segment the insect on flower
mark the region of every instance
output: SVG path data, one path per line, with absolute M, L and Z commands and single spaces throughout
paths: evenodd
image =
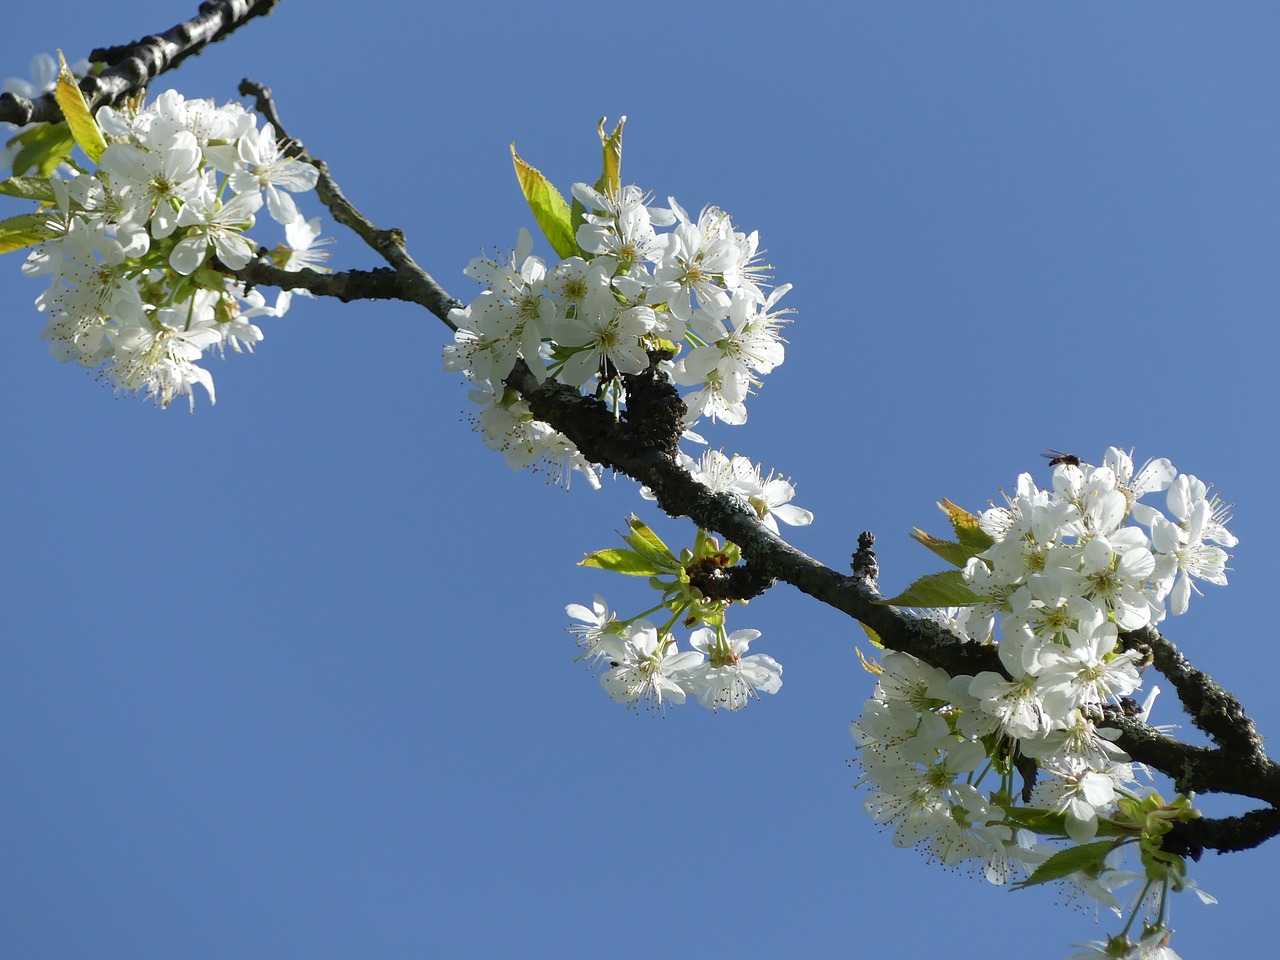
M 1047 448 L 1045 453 L 1041 455 L 1049 460 L 1049 465 L 1054 466 L 1062 464 L 1079 467 L 1082 463 L 1081 459 L 1075 455 Z

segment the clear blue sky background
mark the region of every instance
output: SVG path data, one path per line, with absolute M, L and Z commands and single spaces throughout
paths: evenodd
M 783 692 L 734 717 L 686 707 L 661 720 L 621 711 L 576 664 L 562 608 L 600 591 L 624 611 L 649 602 L 634 584 L 574 567 L 638 509 L 674 542 L 689 528 L 655 518 L 626 479 L 566 493 L 511 471 L 469 431 L 463 386 L 441 370 L 442 325 L 405 304 L 302 303 L 267 330 L 257 356 L 214 363 L 219 404 L 159 412 L 49 358 L 32 301 L 40 290 L 10 257 L 0 268 L 9 346 L 0 356 L 3 423 L 0 678 L 0 953 L 5 960 L 214 960 L 653 955 L 1057 957 L 1104 932 L 1049 889 L 1012 893 L 931 867 L 875 829 L 861 810 L 847 729 L 872 685 L 857 665 L 858 627 L 782 586 L 736 616 L 786 668 Z M 712 440 L 790 474 L 818 522 L 793 534 L 797 546 L 840 568 L 863 528 L 878 533 L 885 589 L 899 588 L 934 565 L 906 536 L 913 524 L 938 529 L 942 495 L 978 509 L 1051 446 L 1095 459 L 1114 443 L 1212 480 L 1236 506 L 1233 584 L 1197 601 L 1168 634 L 1244 700 L 1266 734 L 1280 732 L 1274 632 L 1280 525 L 1275 508 L 1280 14 L 1274 4 L 789 3 L 419 4 L 293 0 L 161 81 L 191 96 L 232 97 L 242 75 L 271 84 L 285 118 L 376 223 L 404 228 L 415 256 L 459 297 L 475 295 L 465 263 L 532 224 L 511 175 L 508 141 L 562 186 L 597 175 L 596 119 L 628 114 L 624 176 L 693 209 L 716 202 L 761 236 L 798 312 L 785 365 L 769 378 L 745 428 L 713 430 Z M 1257 852 L 1204 860 L 1194 875 L 1222 904 L 1177 903 L 1175 945 L 1186 958 L 1271 953 L 1276 844 Z M 31 54 L 62 47 L 70 57 L 165 28 L 194 11 L 194 0 L 25 4 L 0 37 L 0 76 L 24 73 Z M 375 265 L 351 235 L 331 226 L 337 267 Z M 1178 721 L 1168 697 L 1156 719 Z

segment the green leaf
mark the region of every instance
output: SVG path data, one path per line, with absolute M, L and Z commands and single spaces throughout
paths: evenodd
M 1039 808 L 1019 807 L 1005 807 L 1006 821 L 1046 836 L 1055 836 L 1066 837 L 1065 814 Z
M 633 514 L 628 521 L 629 533 L 622 538 L 638 553 L 657 566 L 660 571 L 674 572 L 680 569 L 682 565 L 662 540 L 645 524 Z
M 1036 808 L 1022 807 L 1004 807 L 1006 820 L 1012 823 L 1046 836 L 1068 838 L 1065 813 Z M 1108 819 L 1099 819 L 1097 825 L 1097 835 L 1104 837 L 1131 837 L 1133 832 L 1118 826 Z
M 570 208 L 562 196 L 540 171 L 528 164 L 518 154 L 512 141 L 511 151 L 518 181 L 538 224 L 559 257 L 566 258 L 580 254 L 573 228 Z
M 994 539 L 982 530 L 979 524 L 979 518 L 945 498 L 938 505 L 948 517 L 960 544 L 973 549 L 975 554 L 987 549 L 995 543 Z
M 577 230 L 585 223 L 585 218 L 587 210 L 578 199 L 573 195 L 571 203 L 571 226 L 576 243 Z
M 597 551 L 588 555 L 577 565 L 597 568 L 617 573 L 636 576 L 653 576 L 663 571 L 654 566 L 651 561 L 634 551 L 620 548 L 614 548 Z
M 54 232 L 49 228 L 46 217 L 40 214 L 32 213 L 15 216 L 0 222 L 0 254 L 28 247 L 52 237 Z
M 957 542 L 942 540 L 931 535 L 918 528 L 914 528 L 911 534 L 912 538 L 933 552 L 945 561 L 959 568 L 963 568 L 967 563 L 969 559 L 982 551 L 973 549 Z
M 16 176 L 0 182 L 0 194 L 43 203 L 55 203 L 57 199 L 48 177 L 34 177 Z
M 964 581 L 960 570 L 949 570 L 922 576 L 896 597 L 878 602 L 893 606 L 930 608 L 934 607 L 969 606 L 982 601 L 982 597 L 974 593 Z
M 108 145 L 93 117 L 75 79 L 70 72 L 61 51 L 58 51 L 60 71 L 54 95 L 67 121 L 75 141 L 95 165 Z
M 64 121 L 56 124 L 39 124 L 11 139 L 9 145 L 19 144 L 19 148 L 13 160 L 13 173 L 20 175 L 34 169 L 40 176 L 49 176 L 70 155 L 75 143 L 68 126 Z
M 669 555 L 670 550 L 657 534 L 636 516 L 632 514 L 628 520 L 628 526 L 631 533 L 623 537 L 634 545 L 638 543 L 644 543 L 656 550 Z
M 937 505 L 947 516 L 957 537 L 956 541 L 941 540 L 916 527 L 912 532 L 911 537 L 952 565 L 963 568 L 969 560 L 992 546 L 995 540 L 982 530 L 977 516 L 945 498 Z
M 225 275 L 207 266 L 201 266 L 191 276 L 192 281 L 200 288 L 221 291 L 225 291 L 227 284 L 227 279 Z
M 605 134 L 606 117 L 602 117 L 597 128 L 602 145 L 603 161 L 603 172 L 594 189 L 606 196 L 617 196 L 620 192 L 620 175 L 622 152 L 622 133 L 627 117 L 622 115 L 612 134 Z
M 1101 840 L 1081 846 L 1074 846 L 1059 851 L 1040 864 L 1028 878 L 1012 885 L 1015 889 L 1028 887 L 1062 879 L 1076 872 L 1082 872 L 1088 876 L 1097 877 L 1105 869 L 1104 860 L 1117 843 L 1111 840 Z
M 866 624 L 859 621 L 860 625 L 868 637 L 871 643 L 876 647 L 880 649 L 885 649 L 884 644 L 877 632 Z M 859 651 L 859 656 L 861 659 L 862 655 Z M 865 667 L 865 659 L 864 664 Z

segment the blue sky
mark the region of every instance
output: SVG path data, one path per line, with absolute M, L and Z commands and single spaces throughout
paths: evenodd
M 1105 931 L 1048 889 L 1013 893 L 942 871 L 893 846 L 863 815 L 847 728 L 873 685 L 857 665 L 858 627 L 784 585 L 736 615 L 786 668 L 782 692 L 734 717 L 686 707 L 661 720 L 620 710 L 574 660 L 562 607 L 601 592 L 623 610 L 649 604 L 635 585 L 574 566 L 638 511 L 674 543 L 689 538 L 688 526 L 656 517 L 625 478 L 567 493 L 509 469 L 470 432 L 463 386 L 440 368 L 445 328 L 408 304 L 303 303 L 269 326 L 257 354 L 214 363 L 219 404 L 157 411 L 49 358 L 32 302 L 40 290 L 10 257 L 0 277 L 12 341 L 2 363 L 4 601 L 0 620 L 0 956 L 19 958 L 375 958 L 699 954 L 846 956 L 1056 957 Z M 508 142 L 561 186 L 597 176 L 596 120 L 628 114 L 623 177 L 693 209 L 715 202 L 760 236 L 797 312 L 785 365 L 769 377 L 746 426 L 709 431 L 712 442 L 790 474 L 817 522 L 790 537 L 798 547 L 839 568 L 865 528 L 876 532 L 886 591 L 933 567 L 908 530 L 940 527 L 939 497 L 979 509 L 1051 446 L 1096 459 L 1110 443 L 1163 457 L 1215 484 L 1236 507 L 1232 586 L 1209 590 L 1166 633 L 1242 699 L 1266 734 L 1280 729 L 1270 636 L 1280 530 L 1274 507 L 1280 127 L 1280 14 L 1272 4 L 787 4 L 730 3 L 365 5 L 291 1 L 160 81 L 189 95 L 228 99 L 246 74 L 273 87 L 283 116 L 375 223 L 404 228 L 414 256 L 459 298 L 475 295 L 463 266 L 532 225 L 511 173 Z M 1221 904 L 1177 903 L 1175 947 L 1187 958 L 1269 950 L 1275 844 L 1240 856 L 1208 857 L 1192 873 Z M 20 24 L 0 33 L 0 75 L 22 75 L 32 54 L 61 47 L 70 57 L 165 28 L 194 11 L 194 2 L 65 3 L 24 8 Z M 352 235 L 330 225 L 336 267 L 375 265 Z M 1239 810 L 1208 796 L 1206 813 Z

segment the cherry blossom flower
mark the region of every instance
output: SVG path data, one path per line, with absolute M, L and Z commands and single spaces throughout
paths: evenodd
M 614 700 L 632 705 L 643 704 L 660 709 L 668 702 L 683 703 L 686 695 L 682 682 L 703 663 L 703 654 L 690 651 L 678 652 L 670 635 L 661 635 L 650 622 L 642 620 L 629 625 L 623 635 L 604 635 L 600 639 L 601 658 L 614 664 L 601 678 L 601 683 Z
M 718 636 L 715 629 L 704 627 L 695 631 L 690 638 L 691 647 L 707 657 L 705 665 L 699 670 L 689 674 L 685 687 L 698 698 L 699 704 L 714 710 L 722 706 L 733 712 L 744 707 L 761 692 L 776 694 L 782 685 L 782 667 L 773 658 L 762 654 L 746 655 L 750 643 L 761 635 L 759 631 L 750 629 L 736 631 L 726 637 Z
M 312 164 L 284 154 L 280 150 L 273 125 L 268 122 L 259 130 L 250 129 L 238 139 L 238 153 L 242 164 L 230 174 L 231 187 L 237 194 L 254 193 L 264 189 L 269 213 L 274 220 L 286 225 L 301 218 L 296 204 L 289 192 L 309 191 L 315 187 L 318 179 L 318 171 Z

